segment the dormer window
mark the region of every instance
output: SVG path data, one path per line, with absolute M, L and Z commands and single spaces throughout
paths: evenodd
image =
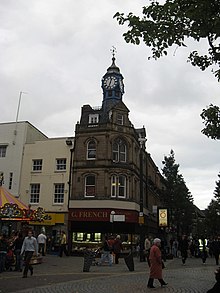
M 90 114 L 89 117 L 89 124 L 97 124 L 99 121 L 99 114 Z
M 116 119 L 116 123 L 120 125 L 123 125 L 124 123 L 124 118 L 122 114 L 118 113 L 117 114 Z

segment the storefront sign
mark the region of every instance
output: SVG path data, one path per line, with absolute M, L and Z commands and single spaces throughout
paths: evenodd
M 69 212 L 69 220 L 72 221 L 96 221 L 109 222 L 110 220 L 111 213 L 112 209 L 70 209 Z M 118 221 L 127 222 L 131 222 L 138 223 L 138 212 L 134 211 L 125 210 L 121 210 L 115 209 L 114 222 Z
M 30 221 L 29 224 L 32 225 L 38 225 L 49 226 L 57 224 L 64 224 L 64 218 L 65 214 L 47 213 L 46 212 L 44 220 L 40 222 L 34 221 Z

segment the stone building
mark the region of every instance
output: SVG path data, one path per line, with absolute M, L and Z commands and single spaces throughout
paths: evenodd
M 122 100 L 124 92 L 123 76 L 115 63 L 115 58 L 113 54 L 112 63 L 102 79 L 103 98 L 101 107 L 95 108 L 85 104 L 82 108 L 80 122 L 76 124 L 75 135 L 74 154 L 71 169 L 71 187 L 69 207 L 69 233 L 74 249 L 85 247 L 92 244 L 96 246 L 101 240 L 104 234 L 121 234 L 124 243 L 132 244 L 137 241 L 139 234 L 143 235 L 150 233 L 154 236 L 158 230 L 157 216 L 154 207 L 160 206 L 160 194 L 162 190 L 162 177 L 145 146 L 146 136 L 145 128 L 135 129 L 129 118 L 129 110 Z

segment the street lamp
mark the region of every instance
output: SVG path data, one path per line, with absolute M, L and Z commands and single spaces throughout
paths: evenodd
M 144 230 L 144 221 L 143 204 L 143 200 L 144 196 L 143 192 L 144 186 L 143 173 L 143 155 L 145 147 L 145 143 L 147 139 L 144 137 L 140 137 L 138 140 L 140 144 L 140 210 L 139 215 L 140 233 L 140 262 L 141 262 L 145 261 L 144 252 L 144 240 L 145 235 Z
M 112 235 L 114 231 L 114 221 L 115 211 L 113 211 L 115 210 L 111 211 L 110 216 L 110 221 L 112 224 Z
M 70 201 L 72 197 L 72 185 L 73 167 L 73 157 L 75 145 L 75 140 L 71 137 L 70 137 L 66 139 L 66 146 L 70 148 L 70 156 L 69 169 L 68 192 L 68 201 L 67 206 L 68 212 L 69 214 L 70 205 Z M 71 221 L 68 220 L 68 252 L 70 256 L 72 249 L 72 235 L 71 230 L 72 232 L 71 225 Z

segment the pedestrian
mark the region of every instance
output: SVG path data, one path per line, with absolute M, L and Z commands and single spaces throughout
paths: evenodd
M 8 248 L 6 255 L 5 266 L 6 271 L 12 271 L 12 266 L 14 262 L 14 255 L 12 245 L 9 245 Z
M 219 265 L 219 261 L 220 249 L 220 238 L 216 236 L 212 242 L 211 245 L 210 249 L 211 249 L 215 258 L 216 265 Z
M 14 241 L 13 245 L 16 262 L 15 263 L 15 267 L 14 271 L 18 271 L 22 272 L 22 259 L 21 252 L 23 241 L 24 240 L 21 232 L 19 232 L 16 239 Z
M 114 242 L 113 247 L 113 251 L 115 255 L 115 264 L 119 264 L 119 260 L 121 252 L 123 248 L 122 246 L 122 242 L 120 238 L 121 238 L 120 235 L 117 235 Z
M 111 246 L 109 244 L 107 235 L 106 237 L 105 235 L 105 239 L 101 248 L 102 252 L 101 257 L 99 264 L 100 265 L 102 265 L 107 258 L 108 261 L 109 266 L 112 266 L 112 257 Z
M 207 293 L 219 293 L 220 291 L 220 268 L 218 268 L 215 272 L 215 278 L 217 282 L 215 284 L 212 289 L 208 290 Z
M 189 245 L 188 240 L 186 235 L 182 235 L 182 239 L 179 242 L 179 249 L 181 253 L 182 263 L 184 265 L 185 265 L 187 257 L 188 257 L 188 251 Z
M 67 257 L 68 255 L 68 253 L 66 247 L 67 243 L 67 239 L 65 231 L 61 231 L 60 247 L 59 256 L 62 257 L 63 255 L 63 251 Z
M 38 245 L 39 250 L 37 251 L 43 255 L 41 256 L 45 256 L 46 246 L 47 237 L 46 236 L 43 232 L 43 231 L 38 235 L 37 239 Z
M 4 235 L 0 236 L 0 273 L 4 271 L 5 270 L 6 256 L 8 249 L 8 243 L 6 234 L 2 234 Z
M 206 264 L 206 260 L 208 256 L 208 241 L 205 237 L 201 237 L 201 239 L 199 239 L 199 246 L 200 254 L 203 264 Z
M 174 238 L 172 245 L 172 254 L 175 258 L 179 255 L 177 255 L 178 250 L 178 246 L 179 244 L 177 240 L 177 239 Z
M 150 267 L 149 257 L 151 245 L 151 242 L 149 238 L 147 237 L 146 236 L 144 243 L 144 251 L 145 259 L 147 259 L 148 265 Z
M 30 274 L 33 275 L 33 268 L 31 264 L 30 264 L 32 256 L 38 255 L 38 250 L 37 241 L 33 234 L 32 230 L 29 230 L 28 232 L 28 236 L 24 239 L 21 250 L 21 255 L 25 254 L 24 255 L 24 259 L 25 265 L 23 273 L 23 278 L 27 278 L 28 270 L 30 270 Z
M 153 240 L 153 244 L 150 250 L 150 254 L 149 258 L 150 262 L 150 273 L 147 287 L 150 288 L 155 288 L 153 284 L 154 280 L 154 279 L 158 279 L 161 285 L 161 287 L 168 284 L 163 280 L 162 273 L 162 264 L 163 264 L 162 260 L 160 247 L 161 243 L 161 241 L 158 237 Z

